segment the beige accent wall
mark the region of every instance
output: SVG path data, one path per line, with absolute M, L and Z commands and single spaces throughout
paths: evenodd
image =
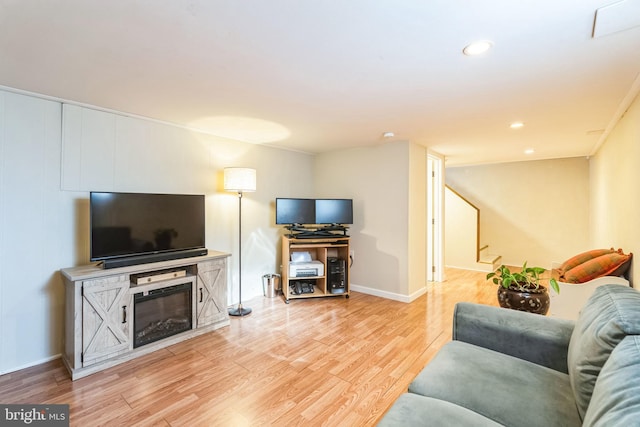
M 530 266 L 535 265 L 550 268 L 554 262 L 561 262 L 577 253 L 589 249 L 589 162 L 585 157 L 575 158 L 511 163 L 465 167 L 451 167 L 446 169 L 446 183 L 480 209 L 480 246 L 489 245 L 489 253 L 502 256 L 504 265 L 520 265 L 526 260 Z
M 444 231 L 446 243 L 444 256 L 447 267 L 452 267 L 473 270 L 478 270 L 477 262 L 478 250 L 477 236 L 478 228 L 478 213 L 475 207 L 459 196 L 450 189 L 446 187 L 445 192 L 445 227 Z
M 395 142 L 373 147 L 335 151 L 317 155 L 315 165 L 316 197 L 337 197 L 354 198 L 354 223 L 350 230 L 354 262 L 351 272 L 351 282 L 357 290 L 402 301 L 410 301 L 425 292 L 426 232 L 424 223 L 426 216 L 426 166 L 427 154 L 425 148 L 408 142 Z
M 427 231 L 426 227 L 427 213 L 427 152 L 424 147 L 414 144 L 409 144 L 408 211 L 408 240 L 407 244 L 408 260 L 408 295 L 420 295 L 426 287 L 427 277 Z
M 605 142 L 591 159 L 590 165 L 591 181 L 591 221 L 590 225 L 592 246 L 622 248 L 626 253 L 631 252 L 640 258 L 640 199 L 638 195 L 638 186 L 640 182 L 640 97 L 637 97 L 609 135 Z M 632 282 L 636 288 L 640 282 L 640 269 L 634 267 L 638 261 L 637 257 L 632 264 Z

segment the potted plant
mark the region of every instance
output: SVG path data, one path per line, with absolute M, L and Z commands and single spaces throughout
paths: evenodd
M 546 271 L 541 267 L 528 267 L 526 261 L 519 271 L 512 271 L 505 265 L 500 266 L 496 271 L 487 274 L 486 279 L 492 279 L 493 283 L 499 285 L 498 290 L 498 300 L 501 307 L 530 312 L 544 315 L 548 312 L 550 300 L 547 288 L 540 283 L 545 279 L 540 276 Z M 559 286 L 557 281 L 553 278 L 549 278 L 549 283 L 552 289 L 559 293 Z

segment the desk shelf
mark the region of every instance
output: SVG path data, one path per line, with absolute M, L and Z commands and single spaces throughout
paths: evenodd
M 349 299 L 349 265 L 350 243 L 349 237 L 336 235 L 335 237 L 325 237 L 297 239 L 293 237 L 283 236 L 282 247 L 282 256 L 283 264 L 281 268 L 282 286 L 283 296 L 287 304 L 292 299 L 299 299 L 323 297 L 336 297 L 343 296 Z M 314 261 L 319 261 L 324 267 L 323 274 L 319 276 L 297 277 L 290 277 L 289 265 L 291 258 L 291 254 L 296 252 L 308 252 Z M 291 287 L 298 282 L 304 282 L 311 283 L 314 287 L 314 293 L 294 293 Z

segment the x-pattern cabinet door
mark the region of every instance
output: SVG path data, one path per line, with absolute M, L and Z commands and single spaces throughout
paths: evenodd
M 130 330 L 129 326 L 132 319 L 131 301 L 128 276 L 120 275 L 83 282 L 82 295 L 82 344 L 83 348 L 82 359 L 83 366 L 91 365 L 118 353 L 129 351 L 131 347 Z
M 226 259 L 219 259 L 216 260 L 198 263 L 197 268 L 198 272 L 197 285 L 196 305 L 197 327 L 201 327 L 226 319 L 228 315 L 226 308 Z

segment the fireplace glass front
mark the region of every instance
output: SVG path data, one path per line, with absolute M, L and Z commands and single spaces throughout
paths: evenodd
M 139 347 L 182 332 L 192 329 L 192 283 L 183 284 L 149 291 L 147 295 L 140 293 L 134 294 L 134 348 Z

